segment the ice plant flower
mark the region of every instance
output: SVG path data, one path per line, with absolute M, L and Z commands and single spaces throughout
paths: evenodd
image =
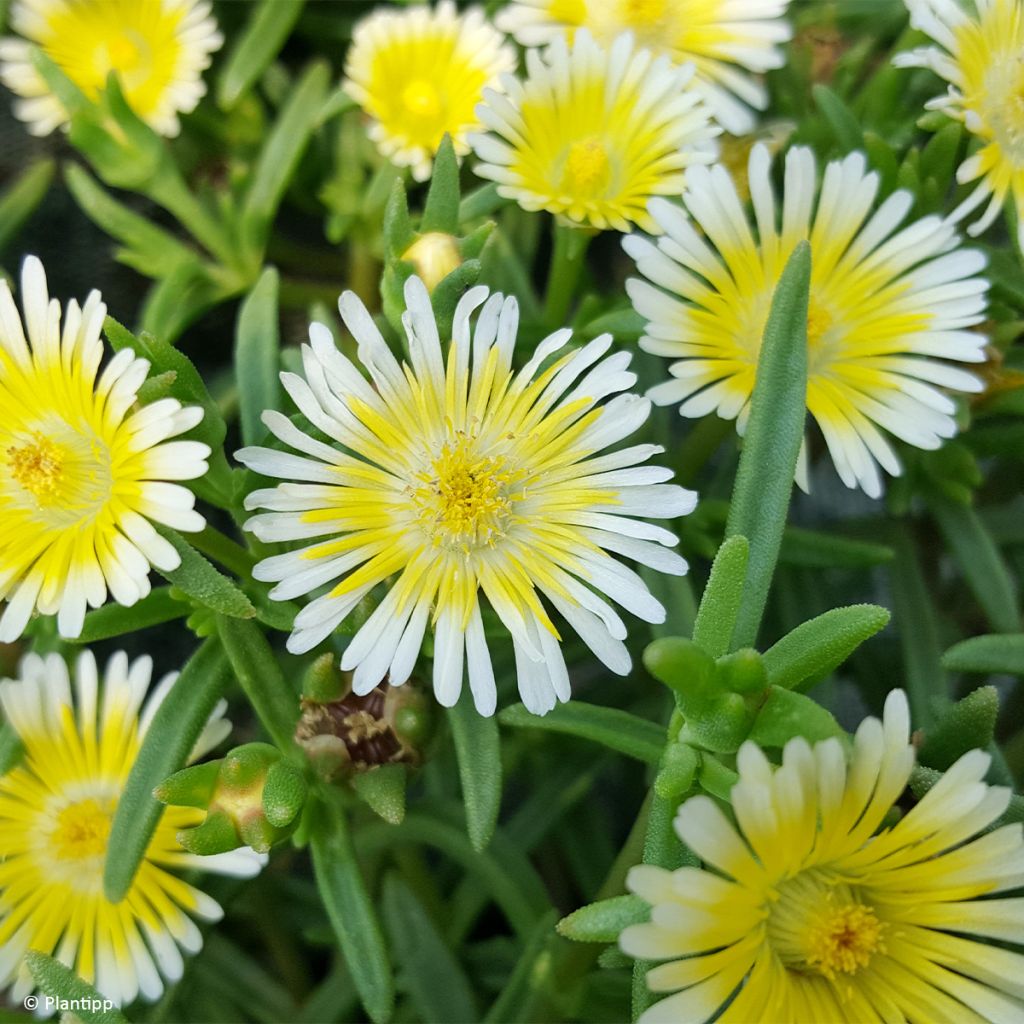
M 938 45 L 919 48 L 896 56 L 893 63 L 902 67 L 927 67 L 950 84 L 948 90 L 926 105 L 962 122 L 982 145 L 959 166 L 956 177 L 960 183 L 978 182 L 968 198 L 954 211 L 953 219 L 963 218 L 988 199 L 987 210 L 967 229 L 970 235 L 980 234 L 995 220 L 1009 195 L 1016 207 L 1019 245 L 1024 246 L 1024 8 L 1019 0 L 976 0 L 972 9 L 953 0 L 906 0 L 913 26 L 929 35 Z
M 402 10 L 379 9 L 356 25 L 345 65 L 345 88 L 372 120 L 367 133 L 383 154 L 398 166 L 409 166 L 416 181 L 430 177 L 433 158 L 446 132 L 451 136 L 457 155 L 468 153 L 467 134 L 480 125 L 474 109 L 486 86 L 498 87 L 500 75 L 515 68 L 515 54 L 476 7 L 459 14 L 451 0 L 444 0 L 435 7 L 418 6 Z
M 718 131 L 697 92 L 689 87 L 694 67 L 673 65 L 667 56 L 656 58 L 649 50 L 636 48 L 630 35 L 621 36 L 605 49 L 585 31 L 580 31 L 570 46 L 560 37 L 544 52 L 528 50 L 526 81 L 507 75 L 502 80 L 507 96 L 485 89 L 485 102 L 476 109 L 490 133 L 470 136 L 480 163 L 476 173 L 497 182 L 499 193 L 531 211 L 545 210 L 598 229 L 628 230 L 633 222 L 652 232 L 656 227 L 645 208 L 651 196 L 679 194 L 684 184 L 684 171 L 689 165 L 713 160 L 711 141 Z
M 0 680 L 0 707 L 25 748 L 21 762 L 0 778 L 0 991 L 13 984 L 11 999 L 19 1003 L 35 986 L 22 957 L 29 948 L 57 957 L 111 1000 L 124 1005 L 140 995 L 152 1001 L 163 991 L 163 979 L 176 982 L 184 970 L 181 949 L 194 954 L 202 946 L 202 937 L 191 916 L 211 922 L 221 917 L 219 904 L 175 874 L 195 868 L 246 877 L 256 873 L 264 860 L 248 849 L 202 859 L 186 853 L 176 841 L 177 831 L 202 821 L 202 810 L 174 807 L 163 812 L 127 897 L 115 905 L 104 896 L 103 872 L 113 814 L 148 725 L 177 674 L 161 679 L 144 704 L 153 669 L 148 655 L 132 661 L 121 651 L 110 657 L 101 682 L 94 657 L 87 649 L 78 657 L 73 681 L 61 656 L 28 654 L 21 663 L 18 680 Z M 197 758 L 222 740 L 230 729 L 221 705 L 214 712 L 192 755 Z
M 1007 808 L 1011 790 L 983 783 L 991 756 L 977 749 L 963 756 L 910 811 L 891 824 L 914 764 L 906 698 L 900 690 L 888 696 L 882 722 L 870 717 L 858 729 L 848 763 L 836 738 L 810 746 L 803 738 L 788 742 L 778 768 L 750 741 L 738 753 L 739 780 L 730 792 L 735 823 L 707 796 L 692 797 L 679 809 L 675 831 L 707 866 L 669 871 L 652 866 L 633 867 L 627 885 L 652 906 L 651 921 L 624 929 L 620 945 L 631 957 L 669 961 L 647 971 L 651 991 L 676 993 L 656 1003 L 640 1018 L 642 1023 L 717 1020 L 720 1024 L 897 1021 L 1017 1021 L 1024 1012 L 1021 954 L 987 942 L 1021 943 L 1024 899 L 997 895 L 1020 886 L 1024 873 L 1024 842 L 1020 823 L 985 832 Z
M 678 64 L 692 63 L 696 69 L 694 88 L 702 95 L 719 123 L 729 132 L 740 135 L 753 129 L 755 122 L 750 108 L 764 109 L 768 97 L 762 85 L 745 72 L 760 73 L 783 66 L 784 56 L 777 46 L 790 38 L 791 30 L 784 18 L 789 0 L 513 0 L 498 15 L 495 23 L 525 46 L 542 46 L 585 27 L 599 43 L 608 44 L 624 32 L 632 32 L 640 45 L 671 56 Z
M 816 188 L 816 164 L 810 149 L 796 147 L 786 157 L 781 220 L 769 176 L 771 157 L 761 144 L 751 150 L 748 179 L 757 230 L 753 230 L 726 168 L 693 168 L 683 200 L 686 210 L 660 199 L 651 201 L 651 213 L 663 234 L 657 241 L 631 235 L 623 244 L 647 280 L 631 279 L 626 286 L 636 311 L 648 322 L 641 348 L 677 360 L 668 368 L 673 379 L 652 388 L 648 395 L 658 404 L 680 403 L 680 414 L 697 418 L 714 412 L 745 427 L 763 332 L 773 291 L 797 242 L 809 238 L 813 256 L 808 331 L 808 408 L 821 429 L 839 475 L 846 485 L 878 497 L 883 487 L 878 467 L 898 476 L 901 464 L 882 430 L 922 449 L 934 449 L 955 433 L 954 402 L 942 389 L 966 392 L 982 390 L 977 377 L 944 361 L 983 362 L 986 337 L 968 328 L 984 320 L 986 281 L 976 276 L 986 264 L 981 253 L 960 249 L 954 226 L 938 216 L 928 216 L 899 229 L 915 200 L 907 191 L 896 191 L 875 209 L 879 175 L 867 172 L 863 154 L 855 153 L 827 165 L 820 189 Z M 797 479 L 806 487 L 806 460 L 802 457 Z
M 199 424 L 203 410 L 168 398 L 132 410 L 150 364 L 125 348 L 100 371 L 103 348 L 100 336 L 106 310 L 98 292 L 92 291 L 83 306 L 68 302 L 62 331 L 60 303 L 49 298 L 44 270 L 38 259 L 29 256 L 23 265 L 21 290 L 25 329 L 6 282 L 0 282 L 0 513 L 0 599 L 7 602 L 0 619 L 0 642 L 11 642 L 21 634 L 33 611 L 57 616 L 60 635 L 73 638 L 80 633 L 87 605 L 98 608 L 110 593 L 119 604 L 130 605 L 149 593 L 149 566 L 170 570 L 181 562 L 175 548 L 155 531 L 151 521 L 186 531 L 202 530 L 205 520 L 194 508 L 194 494 L 174 481 L 198 478 L 207 470 L 208 446 L 192 440 L 167 441 Z
M 288 647 L 294 654 L 307 651 L 331 634 L 373 588 L 389 579 L 388 591 L 346 647 L 340 667 L 354 671 L 353 692 L 365 695 L 387 676 L 394 687 L 410 678 L 429 619 L 434 627 L 433 683 L 438 702 L 451 707 L 461 694 L 464 664 L 477 710 L 489 716 L 496 707 L 496 688 L 484 625 L 484 597 L 512 637 L 521 697 L 529 709 L 542 714 L 571 695 L 552 607 L 613 672 L 627 674 L 626 625 L 604 596 L 649 622 L 663 622 L 666 613 L 635 572 L 612 555 L 624 556 L 664 572 L 682 574 L 687 563 L 666 548 L 678 543 L 672 533 L 641 518 L 665 519 L 689 513 L 697 496 L 667 481 L 671 471 L 641 464 L 663 449 L 646 444 L 605 452 L 647 420 L 650 402 L 625 391 L 635 383 L 626 352 L 604 358 L 613 340 L 608 334 L 561 355 L 572 332 L 563 328 L 541 342 L 519 372 L 511 367 L 518 323 L 517 301 L 476 286 L 459 301 L 447 353 L 443 351 L 427 291 L 416 276 L 405 285 L 405 326 L 412 365 L 398 363 L 360 301 L 348 291 L 338 304 L 372 384 L 338 351 L 327 328 L 313 323 L 303 354 L 304 377 L 283 373 L 281 382 L 305 418 L 335 444 L 312 438 L 280 412 L 267 411 L 263 421 L 277 438 L 300 454 L 257 448 L 242 449 L 237 458 L 258 473 L 292 482 L 250 493 L 246 507 L 267 509 L 246 524 L 263 542 L 313 540 L 311 545 L 263 560 L 253 571 L 257 579 L 277 583 L 270 596 L 283 601 L 329 586 L 297 614 Z M 482 304 L 474 330 L 469 317 Z
M 223 42 L 207 0 L 15 0 L 10 11 L 10 26 L 23 38 L 0 39 L 0 80 L 20 97 L 13 109 L 35 135 L 46 135 L 69 121 L 66 110 L 33 65 L 32 46 L 38 46 L 90 100 L 97 100 L 111 72 L 116 72 L 126 99 L 135 113 L 161 135 L 173 136 L 179 132 L 178 114 L 192 111 L 206 91 L 201 75 Z

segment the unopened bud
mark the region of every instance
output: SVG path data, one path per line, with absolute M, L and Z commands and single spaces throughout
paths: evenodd
M 429 232 L 419 236 L 402 255 L 401 259 L 412 263 L 416 273 L 423 281 L 429 292 L 433 292 L 439 283 L 460 265 L 462 260 L 456 239 L 451 235 L 441 232 Z

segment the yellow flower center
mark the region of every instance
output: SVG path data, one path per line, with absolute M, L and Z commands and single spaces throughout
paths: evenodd
M 859 903 L 842 905 L 830 905 L 825 908 L 816 923 L 808 931 L 808 964 L 830 979 L 838 973 L 854 974 L 869 963 L 873 955 L 881 946 L 882 924 L 872 909 Z
M 1024 59 L 1018 52 L 1000 54 L 989 66 L 985 72 L 982 87 L 978 96 L 978 111 L 982 120 L 1009 161 L 1018 168 L 1024 168 Z
M 835 326 L 834 321 L 829 311 L 812 299 L 809 303 L 808 314 L 807 333 L 808 345 L 811 352 L 821 347 L 829 331 Z
M 603 141 L 595 137 L 573 143 L 566 154 L 562 180 L 562 189 L 574 197 L 585 198 L 595 198 L 607 191 L 611 175 L 611 167 L 607 148 Z
M 136 33 L 124 33 L 113 37 L 101 43 L 97 48 L 95 59 L 98 67 L 107 71 L 114 70 L 123 75 L 137 70 L 142 63 L 143 54 L 146 48 L 144 40 Z
M 833 980 L 837 974 L 854 974 L 868 966 L 875 954 L 884 951 L 883 933 L 885 926 L 874 909 L 855 888 L 839 881 L 829 873 L 812 869 L 782 883 L 776 891 L 774 901 L 770 908 L 767 927 L 768 941 L 787 968 L 803 973 L 814 972 Z
M 408 111 L 415 116 L 435 120 L 442 114 L 442 100 L 438 89 L 430 82 L 421 78 L 416 78 L 409 82 L 405 87 L 402 93 L 403 101 Z
M 94 866 L 105 857 L 116 802 L 112 799 L 99 799 L 91 797 L 67 805 L 57 814 L 55 826 L 49 837 L 53 855 L 61 861 L 72 861 L 82 866 Z
M 509 491 L 517 475 L 508 470 L 504 456 L 480 455 L 475 449 L 475 440 L 458 431 L 455 439 L 446 442 L 431 463 L 431 470 L 418 474 L 421 485 L 412 492 L 422 526 L 435 545 L 468 553 L 481 546 L 493 547 L 506 533 L 511 521 L 514 496 Z
M 20 486 L 33 495 L 40 505 L 53 503 L 57 498 L 61 481 L 64 454 L 58 446 L 37 432 L 32 441 L 21 446 L 10 446 L 7 450 L 9 468 L 14 479 Z
M 655 27 L 664 19 L 667 13 L 667 0 L 621 0 L 621 11 L 620 15 L 623 22 L 635 29 Z

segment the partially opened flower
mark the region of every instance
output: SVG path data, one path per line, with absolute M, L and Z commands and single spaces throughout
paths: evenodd
M 632 32 L 640 45 L 671 56 L 677 63 L 693 63 L 696 69 L 694 87 L 704 98 L 718 122 L 728 131 L 738 135 L 755 127 L 751 108 L 764 109 L 768 97 L 762 85 L 746 72 L 760 73 L 783 66 L 784 57 L 777 45 L 789 39 L 792 31 L 783 19 L 790 0 L 512 0 L 498 15 L 495 23 L 525 46 L 541 46 L 584 27 L 601 43 L 607 45 L 624 32 Z
M 896 690 L 887 699 L 883 721 L 867 718 L 858 730 L 849 760 L 837 738 L 811 746 L 803 739 L 791 740 L 776 768 L 753 743 L 743 744 L 738 759 L 739 780 L 730 792 L 735 823 L 707 796 L 692 797 L 680 807 L 675 824 L 679 836 L 707 866 L 667 871 L 650 865 L 632 868 L 627 885 L 652 906 L 650 922 L 629 927 L 621 935 L 621 947 L 632 957 L 667 961 L 646 973 L 651 991 L 676 993 L 656 1003 L 640 1018 L 643 1024 L 716 1021 L 722 1024 L 896 1021 L 961 1022 L 1017 1021 L 1024 1015 L 1024 955 L 989 943 L 1022 944 L 1024 898 L 999 896 L 1024 881 L 1024 845 L 1020 823 L 989 829 L 1008 807 L 1011 790 L 983 783 L 991 756 L 977 749 L 963 756 L 909 812 L 899 818 L 897 807 L 914 765 L 906 697 Z
M 148 374 L 149 362 L 123 349 L 100 372 L 105 307 L 94 290 L 81 308 L 73 299 L 67 305 L 62 331 L 60 303 L 49 298 L 43 266 L 32 256 L 24 262 L 21 287 L 25 329 L 6 282 L 0 282 L 0 513 L 0 598 L 7 602 L 0 619 L 0 643 L 19 638 L 33 611 L 56 616 L 62 637 L 79 635 L 87 606 L 99 607 L 110 593 L 118 603 L 129 606 L 148 594 L 150 565 L 170 571 L 181 563 L 177 550 L 154 529 L 153 522 L 190 532 L 204 528 L 204 518 L 195 510 L 193 493 L 173 481 L 193 479 L 205 474 L 210 447 L 197 441 L 167 440 L 199 424 L 203 409 L 166 398 L 136 409 L 137 392 Z
M 571 332 L 563 329 L 541 342 L 520 371 L 512 369 L 518 318 L 516 301 L 477 287 L 466 293 L 455 311 L 451 342 L 444 352 L 424 283 L 414 276 L 407 281 L 405 323 L 412 366 L 398 363 L 358 298 L 346 292 L 339 306 L 373 384 L 338 350 L 325 326 L 313 324 L 303 353 L 304 375 L 282 374 L 283 385 L 307 420 L 334 443 L 314 439 L 277 411 L 264 413 L 264 422 L 276 437 L 298 453 L 246 448 L 237 457 L 258 473 L 292 482 L 249 494 L 246 507 L 268 509 L 246 524 L 262 541 L 313 541 L 305 547 L 266 559 L 253 570 L 256 578 L 277 583 L 270 596 L 283 601 L 328 587 L 298 613 L 288 649 L 305 653 L 332 633 L 375 587 L 386 583 L 386 595 L 349 642 L 340 667 L 354 671 L 353 690 L 364 695 L 388 675 L 391 685 L 402 685 L 412 673 L 429 622 L 434 626 L 433 679 L 438 701 L 449 707 L 459 698 L 465 665 L 477 710 L 492 714 L 497 691 L 485 631 L 485 600 L 512 637 L 521 699 L 539 714 L 571 696 L 553 608 L 612 671 L 625 675 L 630 667 L 625 624 L 606 598 L 648 621 L 662 622 L 666 613 L 637 574 L 613 556 L 618 554 L 664 572 L 681 574 L 687 564 L 669 549 L 677 538 L 643 519 L 684 515 L 694 507 L 695 494 L 666 483 L 670 470 L 642 464 L 661 448 L 645 444 L 605 452 L 637 429 L 649 416 L 649 401 L 624 392 L 635 383 L 628 352 L 608 356 L 609 334 L 562 354 Z M 469 316 L 482 304 L 474 331 Z
M 0 779 L 0 990 L 13 984 L 11 998 L 19 1003 L 35 986 L 22 957 L 29 948 L 57 957 L 111 1000 L 124 1005 L 140 995 L 152 1001 L 162 993 L 164 981 L 176 982 L 183 973 L 182 950 L 194 954 L 202 945 L 202 935 L 192 919 L 218 920 L 222 912 L 216 901 L 178 877 L 181 871 L 197 868 L 240 877 L 256 874 L 264 860 L 248 848 L 202 859 L 186 853 L 176 840 L 177 830 L 196 825 L 204 816 L 199 809 L 173 807 L 163 812 L 125 899 L 115 905 L 104 895 L 103 874 L 113 816 L 148 725 L 177 674 L 164 677 L 145 701 L 153 668 L 149 656 L 130 662 L 123 652 L 113 654 L 100 681 L 95 658 L 87 649 L 78 657 L 73 680 L 59 655 L 29 655 L 22 661 L 18 680 L 0 680 L 0 707 L 24 748 L 23 760 Z M 195 759 L 222 740 L 231 728 L 217 707 L 192 754 Z
M 1015 204 L 1019 245 L 1024 246 L 1024 85 L 1024 13 L 1020 0 L 977 0 L 970 6 L 954 0 L 906 0 L 913 26 L 929 35 L 937 44 L 897 55 L 893 63 L 900 67 L 927 67 L 949 83 L 949 89 L 926 105 L 962 122 L 980 142 L 980 148 L 961 164 L 956 175 L 960 183 L 978 182 L 968 198 L 954 211 L 953 219 L 964 217 L 987 200 L 988 205 L 982 216 L 967 229 L 970 235 L 980 234 L 995 220 L 1009 195 Z
M 498 87 L 500 75 L 515 68 L 515 55 L 477 7 L 460 14 L 451 0 L 443 0 L 434 8 L 418 6 L 400 10 L 379 9 L 356 26 L 346 62 L 346 89 L 372 119 L 368 133 L 383 154 L 398 166 L 410 166 L 417 181 L 429 178 L 433 159 L 445 133 L 450 135 L 458 155 L 468 152 L 467 133 L 480 126 L 475 110 L 485 86 Z
M 655 231 L 646 206 L 651 196 L 679 194 L 687 167 L 714 159 L 710 142 L 718 131 L 698 93 L 689 87 L 694 68 L 675 66 L 667 56 L 655 58 L 649 50 L 635 49 L 631 35 L 620 36 L 607 49 L 597 44 L 585 30 L 577 34 L 571 47 L 560 37 L 545 52 L 527 51 L 527 80 L 504 76 L 505 96 L 488 89 L 478 113 L 491 134 L 471 136 L 473 148 L 483 163 L 477 166 L 477 174 L 498 182 L 498 192 L 531 211 L 545 210 L 598 229 L 628 230 L 632 222 Z
M 179 132 L 178 114 L 193 111 L 206 89 L 201 76 L 223 41 L 206 0 L 15 0 L 10 11 L 10 25 L 22 38 L 0 39 L 0 80 L 21 98 L 13 107 L 17 116 L 28 123 L 31 133 L 44 136 L 68 121 L 67 112 L 34 66 L 31 56 L 32 44 L 41 48 L 88 98 L 95 100 L 104 88 L 110 73 L 117 72 L 126 100 L 136 114 L 160 134 L 172 136 Z
M 918 448 L 933 449 L 955 433 L 955 405 L 944 389 L 975 393 L 982 388 L 978 378 L 946 361 L 983 362 L 986 337 L 968 329 L 984 320 L 986 281 L 976 276 L 986 264 L 981 253 L 960 249 L 954 227 L 938 216 L 928 216 L 898 230 L 915 201 L 909 192 L 896 191 L 875 209 L 879 180 L 858 152 L 828 165 L 819 190 L 814 157 L 808 148 L 794 148 L 787 154 L 781 216 L 769 177 L 770 156 L 760 144 L 751 151 L 748 180 L 756 225 L 754 230 L 725 167 L 694 168 L 683 196 L 684 209 L 663 200 L 651 201 L 651 214 L 665 234 L 655 241 L 632 235 L 623 244 L 647 280 L 631 279 L 626 288 L 638 313 L 648 322 L 641 348 L 677 360 L 668 368 L 674 379 L 653 388 L 649 396 L 658 404 L 679 403 L 682 415 L 696 418 L 714 412 L 745 427 L 771 295 L 797 242 L 810 239 L 812 262 L 808 331 L 808 409 L 820 427 L 843 483 L 877 497 L 883 488 L 878 466 L 896 476 L 902 468 L 883 430 Z M 802 458 L 798 479 L 806 487 L 806 464 Z

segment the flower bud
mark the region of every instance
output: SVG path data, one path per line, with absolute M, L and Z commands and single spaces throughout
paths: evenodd
M 414 242 L 403 252 L 401 259 L 412 263 L 416 273 L 423 281 L 429 292 L 433 292 L 439 283 L 460 265 L 462 261 L 456 237 L 443 232 L 433 231 L 418 236 Z

